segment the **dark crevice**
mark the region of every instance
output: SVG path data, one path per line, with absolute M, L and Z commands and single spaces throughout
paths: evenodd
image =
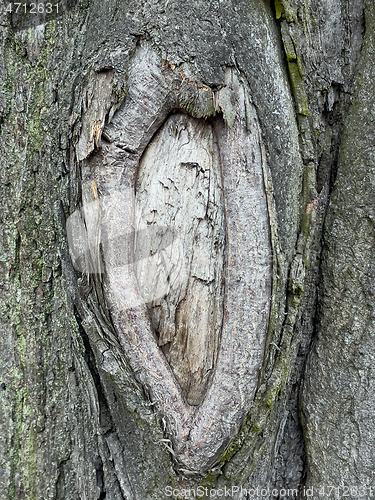
M 84 357 L 87 366 L 91 374 L 97 393 L 99 408 L 99 420 L 100 426 L 108 432 L 113 432 L 114 427 L 107 400 L 97 367 L 94 353 L 90 344 L 89 338 L 81 323 L 81 319 L 75 306 L 74 306 L 74 312 L 80 334 L 85 348 Z M 98 455 L 96 463 L 94 464 L 96 469 L 96 479 L 97 485 L 100 489 L 100 493 L 98 500 L 106 499 L 106 490 L 105 485 L 103 463 L 101 457 Z
M 333 82 L 329 92 L 326 97 L 325 107 L 323 113 L 323 117 L 326 123 L 326 134 L 328 133 L 329 142 L 323 149 L 319 162 L 317 176 L 317 190 L 319 194 L 325 186 L 328 186 L 330 194 L 332 190 L 336 179 L 337 173 L 339 152 L 345 120 L 348 111 L 351 95 L 345 92 L 341 84 Z
M 328 139 L 324 145 L 321 155 L 318 161 L 317 180 L 316 184 L 318 193 L 321 193 L 324 188 L 328 188 L 328 194 L 322 223 L 322 227 L 319 251 L 317 255 L 317 274 L 315 280 L 315 293 L 313 325 L 312 335 L 303 357 L 303 364 L 297 397 L 298 409 L 300 405 L 301 392 L 305 378 L 308 356 L 311 352 L 317 339 L 321 314 L 321 305 L 320 298 L 324 280 L 324 273 L 322 269 L 325 241 L 324 242 L 325 225 L 330 199 L 336 180 L 339 164 L 339 155 L 345 124 L 348 114 L 352 97 L 352 93 L 346 91 L 340 83 L 332 82 L 329 91 L 326 95 L 326 99 L 324 109 L 322 113 L 326 126 L 326 135 L 328 132 Z M 301 479 L 301 485 L 306 484 L 308 468 L 307 463 L 307 456 L 305 456 L 305 460 L 303 472 Z M 305 426 L 303 419 L 303 413 L 299 410 L 300 426 L 303 435 Z M 364 36 L 365 28 L 363 12 L 362 35 Z M 353 75 L 348 88 L 352 88 L 354 77 Z M 358 54 L 356 65 L 357 65 L 361 54 Z M 356 71 L 354 67 L 353 74 L 354 76 Z
M 70 458 L 69 456 L 69 458 L 60 462 L 58 468 L 58 475 L 56 483 L 56 500 L 65 500 L 66 496 L 65 491 L 65 476 L 66 478 L 65 469 L 67 464 Z
M 319 160 L 317 176 L 317 190 L 319 194 L 324 186 L 328 186 L 329 194 L 323 221 L 322 233 L 318 258 L 318 272 L 316 302 L 315 306 L 314 329 L 310 344 L 309 353 L 316 338 L 320 314 L 319 303 L 319 289 L 323 281 L 322 265 L 322 261 L 324 245 L 324 231 L 329 202 L 336 179 L 338 170 L 339 153 L 345 124 L 349 110 L 352 96 L 351 92 L 346 92 L 341 84 L 332 82 L 330 92 L 326 96 L 325 106 L 322 114 L 325 121 L 331 132 L 331 139 L 329 148 L 323 150 Z M 362 46 L 366 30 L 365 14 L 363 9 L 362 16 Z M 363 47 L 357 55 L 356 63 L 353 69 L 353 76 L 350 85 L 352 88 L 354 77 Z M 331 93 L 331 99 L 327 97 Z M 303 373 L 306 371 L 304 367 Z
M 20 264 L 21 258 L 20 254 L 21 248 L 21 236 L 19 231 L 17 231 L 17 233 L 15 243 L 15 250 L 14 263 L 12 267 L 11 265 L 10 271 L 9 273 L 11 278 L 15 278 L 17 277 L 19 281 L 21 281 L 20 270 Z
M 339 153 L 346 119 L 349 109 L 351 94 L 344 91 L 342 85 L 333 82 L 330 91 L 326 96 L 325 106 L 322 114 L 326 123 L 326 129 L 330 135 L 328 143 L 324 147 L 318 163 L 317 180 L 317 190 L 320 194 L 325 186 L 329 191 L 322 224 L 322 231 L 319 254 L 317 256 L 317 262 L 318 271 L 316 281 L 317 292 L 316 290 L 313 326 L 314 325 L 308 352 L 310 352 L 314 343 L 319 327 L 320 310 L 319 299 L 319 290 L 323 281 L 322 263 L 324 247 L 324 234 L 325 220 L 327 215 L 330 197 L 335 184 L 338 169 Z M 330 99 L 327 95 L 331 95 Z
M 104 472 L 102 460 L 100 459 L 96 465 L 96 482 L 99 489 L 100 487 L 100 492 L 99 496 L 97 500 L 101 500 L 106 498 L 106 491 L 104 481 Z
M 306 482 L 306 456 L 305 441 L 303 433 L 303 424 L 300 420 L 299 402 L 302 383 L 308 354 L 311 350 L 316 335 L 319 316 L 319 301 L 317 288 L 322 279 L 322 270 L 321 272 L 323 240 L 321 239 L 314 266 L 318 271 L 310 270 L 307 275 L 308 280 L 305 285 L 315 289 L 312 294 L 313 306 L 309 308 L 313 317 L 312 322 L 312 328 L 304 324 L 303 314 L 296 322 L 294 328 L 300 328 L 305 338 L 300 346 L 294 377 L 299 377 L 294 381 L 287 407 L 289 414 L 284 431 L 284 435 L 281 440 L 274 467 L 275 483 L 280 487 L 300 488 Z M 326 136 L 317 166 L 316 189 L 318 194 L 323 192 L 326 196 L 322 200 L 325 213 L 337 175 L 339 156 L 339 151 L 343 133 L 345 120 L 347 116 L 351 97 L 351 93 L 340 83 L 333 82 L 329 90 L 325 95 L 326 100 L 322 115 L 325 124 Z M 284 50 L 285 65 L 288 69 L 287 57 Z M 322 227 L 324 231 L 325 214 L 322 220 Z M 276 13 L 273 1 L 271 6 L 274 13 Z M 280 42 L 283 46 L 283 42 L 280 29 Z M 299 126 L 299 135 L 304 134 Z M 299 469 L 297 478 L 296 469 L 297 463 Z M 288 280 L 289 284 L 291 276 L 289 272 Z M 292 89 L 292 83 L 289 75 L 290 84 Z M 283 331 L 286 326 L 284 321 Z M 295 482 L 290 482 L 293 477 Z M 280 21 L 277 26 L 280 28 Z
M 113 67 L 111 66 L 105 66 L 107 67 L 103 67 L 96 71 L 98 73 L 96 74 L 110 73 L 115 71 Z
M 97 391 L 99 405 L 100 419 L 100 425 L 105 428 L 113 428 L 112 418 L 110 414 L 109 407 L 100 378 L 100 377 L 96 363 L 95 356 L 91 347 L 89 339 L 87 334 L 82 326 L 81 321 L 76 306 L 73 306 L 75 316 L 79 330 L 85 349 L 84 358 L 91 375 Z

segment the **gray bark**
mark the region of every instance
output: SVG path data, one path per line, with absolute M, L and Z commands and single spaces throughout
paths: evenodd
M 243 489 L 269 488 L 262 498 L 284 498 L 281 488 L 313 492 L 310 498 L 322 498 L 319 488 L 334 486 L 337 499 L 350 487 L 362 487 L 363 497 L 371 497 L 374 463 L 371 450 L 375 414 L 372 405 L 373 227 L 373 2 L 314 0 L 211 2 L 96 1 L 64 7 L 56 19 L 35 21 L 24 31 L 26 21 L 1 13 L 0 94 L 1 201 L 0 276 L 1 295 L 0 404 L 0 499 L 167 499 L 167 486 L 179 491 L 198 487 L 234 489 L 232 499 L 260 497 Z
M 372 496 L 373 482 L 373 447 L 374 443 L 373 388 L 370 382 L 373 378 L 373 294 L 374 226 L 373 149 L 374 89 L 373 85 L 374 75 L 373 63 L 374 47 L 374 15 L 369 7 L 366 12 L 366 33 L 356 76 L 355 88 L 351 108 L 346 121 L 341 143 L 337 175 L 327 214 L 322 269 L 321 292 L 316 338 L 308 360 L 302 402 L 307 441 L 311 466 L 309 470 L 308 483 L 316 487 L 331 484 L 341 486 L 341 494 Z

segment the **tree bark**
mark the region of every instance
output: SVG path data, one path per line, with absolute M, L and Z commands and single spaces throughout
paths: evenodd
M 0 70 L 1 225 L 0 254 L 1 317 L 0 382 L 0 499 L 158 499 L 229 490 L 232 498 L 303 498 L 372 496 L 373 457 L 372 356 L 374 214 L 373 171 L 373 2 L 313 0 L 174 2 L 94 0 L 75 4 L 61 2 L 59 12 L 49 16 L 1 12 Z M 148 289 L 149 283 L 169 291 L 159 297 Z M 174 267 L 181 255 L 188 271 Z M 152 260 L 156 240 L 160 259 Z M 186 152 L 184 133 L 192 145 Z M 151 223 L 160 229 L 146 233 Z

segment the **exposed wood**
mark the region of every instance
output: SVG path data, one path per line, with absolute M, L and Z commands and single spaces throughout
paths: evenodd
M 218 148 L 211 124 L 182 114 L 173 114 L 166 122 L 147 148 L 140 162 L 136 190 L 135 226 L 136 230 L 135 253 L 135 271 L 141 294 L 147 304 L 152 326 L 158 335 L 158 341 L 189 404 L 198 405 L 203 398 L 214 369 L 218 349 L 223 318 L 223 276 L 225 237 L 224 204 L 222 189 L 222 176 Z M 161 247 L 167 233 L 172 232 L 173 240 L 167 248 Z M 157 227 L 152 238 L 143 230 L 151 227 Z M 141 258 L 147 250 L 146 258 Z

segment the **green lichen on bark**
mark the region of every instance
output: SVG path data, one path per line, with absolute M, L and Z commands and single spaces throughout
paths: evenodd
M 291 22 L 295 21 L 296 17 L 293 7 L 289 1 L 287 0 L 275 0 L 276 19 L 285 18 L 287 22 Z
M 297 54 L 297 49 L 295 40 L 290 33 L 289 27 L 289 23 L 295 22 L 294 19 L 288 16 L 287 20 L 281 21 L 281 32 L 285 54 L 286 54 L 288 70 L 296 104 L 297 113 L 303 115 L 307 115 L 309 114 L 307 97 L 304 82 L 304 73 L 301 61 Z M 276 18 L 279 19 L 278 14 L 276 11 Z
M 309 113 L 307 97 L 304 86 L 303 78 L 301 75 L 299 66 L 296 62 L 288 61 L 288 68 L 292 86 L 296 103 L 297 113 L 303 115 L 307 116 Z

